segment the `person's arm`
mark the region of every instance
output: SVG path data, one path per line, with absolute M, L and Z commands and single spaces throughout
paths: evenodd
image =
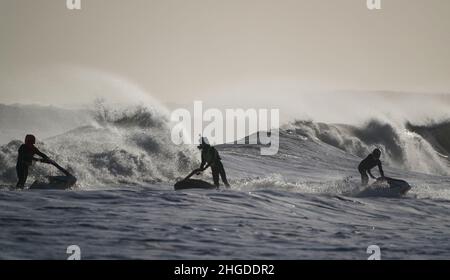
M 34 156 L 32 160 L 44 163 L 51 163 L 51 160 L 48 158 L 34 158 Z
M 372 169 L 368 169 L 367 171 L 369 175 L 372 179 L 376 179 L 376 177 L 372 175 L 371 170 Z
M 48 160 L 49 158 L 49 157 L 40 151 L 36 148 L 35 149 L 35 154 L 39 155 L 39 156 L 45 160 Z M 34 160 L 36 160 L 35 158 Z
M 204 167 L 206 163 L 204 156 L 204 154 L 202 150 L 201 157 L 201 161 L 200 170 L 202 170 L 203 172 L 204 168 Z
M 206 166 L 201 169 L 201 171 L 203 171 L 210 167 L 210 164 L 207 164 Z
M 384 177 L 384 172 L 382 166 L 381 161 L 379 161 L 378 166 L 381 177 Z
M 208 164 L 205 166 L 203 166 L 203 162 L 200 168 L 196 170 L 197 173 L 195 174 L 199 175 L 211 165 L 209 164 Z

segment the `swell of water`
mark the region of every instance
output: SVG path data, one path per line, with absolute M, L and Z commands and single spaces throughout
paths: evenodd
M 47 154 L 61 165 L 66 167 L 72 173 L 76 175 L 82 187 L 86 187 L 125 184 L 130 185 L 159 182 L 163 181 L 168 182 L 174 180 L 192 169 L 194 162 L 197 166 L 197 157 L 192 147 L 170 145 L 170 126 L 166 117 L 155 109 L 143 107 L 135 107 L 118 110 L 113 110 L 103 107 L 96 110 L 93 115 L 93 125 L 83 126 L 54 137 L 48 138 L 37 144 L 41 151 Z M 5 184 L 11 184 L 16 180 L 15 167 L 17 151 L 22 141 L 13 141 L 0 148 L 0 180 Z M 36 179 L 36 174 L 42 174 L 49 175 L 55 172 L 51 167 L 41 164 L 35 164 L 29 181 Z
M 400 127 L 379 122 L 373 122 L 364 127 L 355 127 L 307 122 L 298 122 L 280 131 L 280 152 L 273 156 L 261 156 L 259 146 L 221 144 L 218 148 L 233 188 L 207 191 L 197 190 L 174 192 L 172 182 L 198 165 L 198 152 L 192 147 L 174 146 L 169 139 L 170 126 L 165 115 L 155 109 L 144 107 L 114 109 L 99 106 L 92 115 L 92 123 L 39 142 L 37 146 L 78 177 L 81 186 L 71 191 L 11 191 L 0 187 L 0 235 L 1 259 L 64 259 L 67 246 L 75 244 L 81 247 L 83 259 L 215 259 L 367 259 L 366 248 L 374 243 L 382 248 L 383 259 L 445 259 L 450 257 L 449 221 L 450 177 L 425 173 L 449 171 L 432 161 L 437 153 L 429 139 L 417 132 L 411 136 Z M 405 198 L 388 198 L 376 194 L 360 197 L 361 190 L 357 166 L 362 157 L 376 146 L 383 148 L 386 175 L 407 180 L 413 188 Z M 16 179 L 14 166 L 20 141 L 16 140 L 0 147 L 0 184 L 14 185 Z M 32 169 L 30 181 L 39 176 L 52 174 L 55 170 L 37 163 Z M 424 173 L 403 163 L 405 159 L 411 165 L 417 161 L 430 160 L 430 168 Z M 205 172 L 202 179 L 211 180 L 211 173 Z M 408 149 L 415 149 L 416 157 L 412 157 Z
M 91 125 L 82 126 L 59 135 L 49 138 L 38 144 L 39 148 L 75 174 L 83 187 L 108 186 L 120 184 L 135 185 L 159 182 L 172 182 L 187 173 L 198 165 L 198 152 L 191 146 L 174 146 L 170 139 L 170 124 L 167 115 L 154 107 L 123 107 L 117 110 L 98 102 L 90 114 Z M 375 120 L 371 120 L 362 127 L 316 123 L 309 121 L 295 121 L 281 130 L 281 152 L 273 158 L 261 158 L 264 164 L 282 159 L 299 159 L 291 164 L 295 166 L 301 164 L 304 169 L 309 169 L 308 176 L 337 168 L 333 164 L 342 166 L 341 159 L 356 166 L 358 161 L 377 147 L 383 150 L 383 161 L 390 166 L 411 171 L 440 175 L 450 175 L 448 159 L 435 149 L 435 143 L 443 143 L 438 147 L 445 147 L 444 140 L 447 127 L 434 126 L 429 128 L 434 134 L 426 134 L 423 126 L 414 130 Z M 2 184 L 12 184 L 16 181 L 15 162 L 20 141 L 14 141 L 0 147 L 0 180 Z M 260 175 L 264 178 L 271 174 L 282 174 L 279 178 L 265 183 L 276 187 L 284 180 L 287 172 L 292 167 L 281 164 L 274 170 L 268 170 L 263 175 L 250 166 L 243 165 L 241 160 L 236 162 L 239 168 L 244 168 L 243 173 L 251 177 Z M 30 182 L 43 174 L 48 175 L 56 172 L 51 168 L 41 164 L 36 164 L 30 178 Z M 255 147 L 246 145 L 223 145 L 233 150 L 239 149 L 241 156 L 254 156 Z M 308 192 L 315 188 L 303 181 L 301 185 L 309 185 L 302 190 Z M 341 173 L 341 179 L 349 176 L 355 167 L 351 167 L 350 174 Z M 331 148 L 343 151 L 342 155 Z M 298 182 L 298 178 L 294 178 L 294 182 Z M 263 179 L 259 184 L 265 184 Z
M 0 242 L 2 249 L 0 259 L 67 259 L 65 248 L 76 243 L 81 249 L 83 259 L 354 259 L 365 260 L 367 246 L 375 244 L 381 247 L 383 259 L 448 259 L 450 250 L 448 230 L 450 223 L 448 201 L 436 200 L 357 198 L 330 195 L 305 194 L 274 189 L 261 189 L 248 192 L 231 190 L 215 191 L 188 191 L 180 192 L 168 191 L 169 185 L 154 185 L 143 188 L 125 188 L 105 191 L 63 192 L 8 192 L 0 191 L 2 236 Z
M 316 123 L 309 121 L 295 121 L 289 129 L 297 134 L 313 138 L 343 150 L 359 157 L 364 157 L 368 154 L 375 148 L 380 148 L 383 153 L 383 160 L 395 166 L 409 170 L 427 173 L 430 174 L 449 175 L 450 171 L 448 158 L 448 151 L 443 150 L 447 155 L 440 154 L 432 144 L 437 142 L 432 134 L 426 138 L 412 130 L 408 130 L 407 127 L 402 127 L 392 124 L 375 120 L 371 120 L 361 127 L 346 125 Z M 447 128 L 445 126 L 442 131 Z

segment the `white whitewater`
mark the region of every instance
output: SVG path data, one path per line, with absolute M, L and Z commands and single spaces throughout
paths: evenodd
M 81 246 L 83 258 L 92 259 L 162 258 L 229 259 L 367 259 L 366 249 L 370 245 L 380 245 L 384 259 L 448 259 L 450 255 L 450 171 L 446 159 L 440 156 L 427 141 L 418 134 L 407 133 L 396 125 L 374 122 L 362 128 L 303 122 L 293 123 L 281 130 L 279 154 L 262 158 L 258 146 L 238 145 L 222 145 L 218 147 L 232 185 L 232 189 L 173 191 L 173 183 L 199 165 L 199 155 L 195 147 L 179 147 L 171 145 L 168 120 L 155 109 L 134 108 L 123 111 L 104 111 L 95 113 L 93 123 L 44 140 L 37 145 L 78 178 L 79 186 L 72 191 L 16 191 L 6 187 L 15 184 L 15 159 L 19 141 L 14 141 L 0 147 L 0 207 L 0 259 L 64 259 L 67 246 L 74 244 Z M 404 197 L 360 196 L 359 174 L 356 168 L 362 156 L 375 146 L 383 148 L 386 176 L 408 180 L 413 189 Z M 48 166 L 35 165 L 28 183 L 37 178 L 36 174 L 52 175 L 56 172 Z M 390 132 L 373 143 L 364 140 L 381 130 Z M 199 178 L 211 180 L 209 172 Z

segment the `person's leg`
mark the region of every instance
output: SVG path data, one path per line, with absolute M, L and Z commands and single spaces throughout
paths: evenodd
M 221 178 L 225 186 L 228 187 L 230 186 L 227 180 L 226 173 L 224 169 L 223 165 L 220 161 L 219 165 L 218 165 Z
M 364 170 L 359 170 L 359 171 L 361 175 L 361 177 L 362 185 L 365 186 L 368 184 L 369 178 L 366 171 Z
M 369 178 L 367 174 L 364 174 L 362 184 L 363 186 L 367 186 L 369 181 Z
M 220 185 L 219 180 L 219 168 L 218 170 L 217 166 L 211 166 L 212 173 L 214 184 L 217 187 L 221 186 Z
M 16 171 L 18 182 L 17 180 L 16 188 L 21 188 L 23 184 L 22 181 L 23 181 L 22 178 L 23 178 L 21 168 L 18 166 L 16 166 Z
M 15 167 L 17 168 L 16 169 L 18 180 L 16 187 L 19 188 L 24 188 L 27 179 L 28 173 L 28 167 L 26 166 L 19 165 Z

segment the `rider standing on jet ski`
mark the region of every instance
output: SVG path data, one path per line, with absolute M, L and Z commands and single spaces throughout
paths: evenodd
M 214 185 L 219 188 L 219 174 L 222 179 L 223 183 L 228 187 L 230 186 L 227 180 L 225 171 L 218 152 L 215 148 L 208 144 L 208 140 L 204 137 L 201 138 L 201 143 L 198 147 L 201 151 L 201 165 L 199 171 L 200 172 L 205 170 L 209 167 L 211 167 L 213 177 Z
M 21 145 L 18 151 L 18 157 L 16 167 L 17 175 L 18 179 L 17 188 L 24 188 L 28 175 L 28 170 L 31 165 L 33 160 L 42 162 L 47 163 L 51 162 L 48 156 L 38 150 L 34 145 L 36 142 L 35 136 L 31 135 L 26 135 L 25 144 Z M 38 159 L 34 157 L 36 155 L 40 156 L 43 159 Z
M 382 165 L 380 159 L 381 153 L 380 149 L 377 148 L 370 154 L 359 164 L 358 169 L 361 175 L 362 185 L 364 186 L 368 184 L 369 178 L 367 174 L 369 174 L 371 178 L 376 179 L 371 173 L 371 169 L 375 167 L 376 166 L 378 166 L 381 177 L 384 177 L 384 173 L 382 167 Z

